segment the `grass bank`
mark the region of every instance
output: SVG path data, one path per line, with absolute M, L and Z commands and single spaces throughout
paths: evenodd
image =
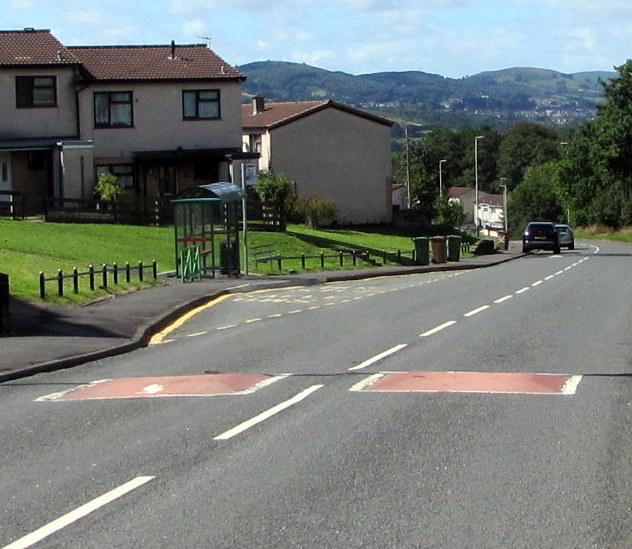
M 123 266 L 128 261 L 132 266 L 140 262 L 147 265 L 156 259 L 159 271 L 175 270 L 173 228 L 164 228 L 93 224 L 65 224 L 18 221 L 0 218 L 0 272 L 9 274 L 11 295 L 31 301 L 39 301 L 39 274 L 41 270 L 48 277 L 55 275 L 59 269 L 70 274 L 74 268 L 84 272 L 91 264 L 98 270 L 103 264 Z M 318 230 L 298 225 L 291 225 L 286 233 L 252 231 L 248 233 L 248 247 L 269 244 L 282 257 L 333 255 L 340 249 L 358 248 L 395 253 L 399 251 L 409 254 L 413 247 L 411 238 L 415 234 L 382 227 Z M 140 283 L 132 279 L 131 283 L 74 294 L 70 280 L 64 298 L 57 298 L 53 282 L 47 294 L 47 302 L 58 304 L 79 304 L 96 299 L 111 293 L 125 292 L 150 283 Z M 248 271 L 274 275 L 301 269 L 300 260 L 283 262 L 283 269 L 280 273 L 275 264 L 256 264 L 250 260 Z M 326 269 L 353 268 L 349 261 L 341 268 L 337 258 L 327 259 Z M 305 270 L 321 270 L 320 261 L 309 260 Z M 87 282 L 81 281 L 81 288 L 87 287 Z M 358 261 L 358 267 L 368 266 Z

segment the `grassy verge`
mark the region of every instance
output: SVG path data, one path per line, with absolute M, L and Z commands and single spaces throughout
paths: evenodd
M 11 295 L 31 301 L 39 301 L 39 272 L 43 271 L 46 277 L 54 277 L 60 268 L 64 274 L 71 274 L 74 267 L 84 273 L 91 264 L 98 271 L 103 264 L 124 266 L 127 261 L 133 266 L 141 262 L 146 266 L 156 259 L 159 272 L 175 270 L 174 236 L 172 227 L 163 228 L 92 224 L 62 224 L 39 222 L 28 222 L 0 219 L 0 272 L 9 274 Z M 313 229 L 298 225 L 291 225 L 286 233 L 252 231 L 248 232 L 248 247 L 269 244 L 281 257 L 297 259 L 283 261 L 279 271 L 277 262 L 255 264 L 251 257 L 249 264 L 249 272 L 267 275 L 277 275 L 295 271 L 321 271 L 320 253 L 330 256 L 325 262 L 325 270 L 354 268 L 352 261 L 348 256 L 341 267 L 338 250 L 361 249 L 368 250 L 382 263 L 384 251 L 392 254 L 390 262 L 399 251 L 408 258 L 413 248 L 412 233 L 388 227 L 357 227 L 353 229 Z M 73 294 L 71 280 L 65 281 L 63 298 L 56 297 L 56 282 L 48 282 L 46 302 L 56 304 L 76 304 L 94 300 L 109 294 L 125 292 L 152 283 L 141 283 L 133 277 L 130 284 L 121 283 L 117 287 L 108 282 L 108 288 L 99 287 L 93 292 L 82 290 L 88 287 L 87 277 L 80 280 L 80 294 Z M 365 268 L 372 266 L 358 259 L 355 268 Z M 302 254 L 309 257 L 303 270 L 300 258 Z M 95 284 L 100 285 L 101 279 L 97 275 Z
M 583 228 L 575 230 L 575 235 L 576 239 L 581 239 L 608 240 L 621 242 L 632 243 L 632 227 L 625 227 L 617 231 L 613 231 L 610 229 L 600 226 L 590 226 L 592 227 Z
M 89 265 L 94 265 L 97 270 L 104 264 L 135 265 L 140 261 L 147 265 L 156 260 L 160 271 L 174 269 L 173 230 L 167 228 L 137 227 L 110 225 L 35 223 L 0 219 L 0 272 L 9 274 L 11 295 L 31 301 L 39 301 L 39 272 L 43 271 L 46 277 L 54 276 L 59 269 L 70 274 L 75 267 L 80 271 L 86 271 Z M 132 280 L 130 284 L 122 284 L 108 289 L 98 288 L 94 292 L 73 294 L 70 280 L 64 298 L 58 298 L 53 290 L 54 283 L 48 283 L 50 290 L 47 302 L 59 304 L 82 303 L 112 293 L 124 292 L 148 284 Z M 87 280 L 82 278 L 81 287 L 87 287 Z

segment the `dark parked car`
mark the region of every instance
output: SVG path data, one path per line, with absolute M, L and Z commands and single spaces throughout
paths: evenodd
M 532 222 L 527 225 L 522 237 L 522 249 L 524 253 L 537 249 L 549 250 L 556 254 L 560 254 L 560 247 L 559 236 L 554 223 L 548 222 Z
M 570 250 L 574 250 L 575 245 L 574 240 L 574 235 L 573 231 L 569 225 L 565 224 L 556 224 L 556 229 L 558 233 L 560 247 L 565 247 Z

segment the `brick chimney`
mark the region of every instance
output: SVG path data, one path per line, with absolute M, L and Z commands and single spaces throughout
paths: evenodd
M 253 106 L 252 114 L 254 115 L 259 114 L 264 112 L 265 108 L 265 97 L 260 95 L 255 95 L 252 100 L 252 108 Z

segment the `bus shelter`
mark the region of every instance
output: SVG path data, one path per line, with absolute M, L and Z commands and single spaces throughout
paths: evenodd
M 198 280 L 204 276 L 215 277 L 216 271 L 231 276 L 238 276 L 240 272 L 239 249 L 239 233 L 243 200 L 246 196 L 245 191 L 231 183 L 222 182 L 202 185 L 186 189 L 178 194 L 172 202 L 174 210 L 174 219 L 176 266 L 177 276 L 184 281 Z

